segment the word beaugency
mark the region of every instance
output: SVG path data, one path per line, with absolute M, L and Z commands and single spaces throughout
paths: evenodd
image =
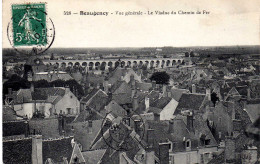
M 108 16 L 109 12 L 97 12 L 93 11 L 95 12 L 90 12 L 80 11 L 80 15 L 94 15 L 92 16 L 103 15 Z

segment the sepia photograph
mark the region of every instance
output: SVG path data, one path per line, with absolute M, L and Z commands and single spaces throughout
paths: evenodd
M 260 164 L 260 1 L 256 0 L 247 1 L 239 0 L 208 0 L 181 0 L 177 1 L 165 0 L 146 1 L 142 0 L 54 0 L 33 1 L 27 0 L 2 0 L 2 68 L 2 96 L 1 163 L 6 164 Z

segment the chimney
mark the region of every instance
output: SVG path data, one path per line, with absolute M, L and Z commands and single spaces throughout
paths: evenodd
M 194 122 L 193 113 L 188 115 L 187 116 L 187 127 L 189 131 L 193 131 L 194 129 Z
M 160 164 L 169 164 L 169 151 L 170 143 L 159 143 L 159 158 Z
M 146 113 L 149 108 L 150 102 L 148 97 L 145 97 L 145 109 Z
M 40 135 L 34 135 L 32 138 L 32 164 L 41 164 L 43 163 L 42 152 L 42 136 Z
M 121 76 L 121 81 L 124 81 L 124 76 Z
M 28 120 L 27 120 L 23 123 L 25 123 L 25 137 L 28 137 L 30 132 Z
M 251 92 L 250 88 L 247 88 L 247 99 L 250 100 L 251 98 Z
M 160 114 L 158 113 L 154 113 L 154 121 L 160 121 Z
M 111 91 L 109 91 L 108 94 L 108 102 L 112 101 L 113 97 L 113 95 Z
M 171 90 L 167 92 L 167 96 L 169 97 L 173 97 L 172 96 Z
M 64 120 L 63 116 L 59 116 L 58 119 L 58 123 L 59 131 L 60 135 L 63 135 L 64 130 L 65 126 L 65 118 Z
M 31 83 L 30 90 L 32 92 L 34 92 L 34 85 L 35 84 Z
M 163 96 L 163 97 L 167 97 L 167 86 L 165 85 L 164 84 L 162 88 Z
M 156 81 L 153 80 L 152 83 L 152 87 L 154 91 L 156 88 Z
M 224 153 L 225 157 L 224 155 L 225 159 L 225 162 L 226 164 L 231 163 L 229 164 L 233 163 L 231 164 L 235 163 L 235 141 L 233 137 L 234 136 L 226 136 L 225 141 L 225 155 Z
M 131 96 L 132 100 L 134 98 L 136 91 L 135 89 L 132 89 Z
M 8 95 L 11 96 L 12 94 L 12 88 L 8 88 Z
M 154 150 L 146 150 L 146 164 L 155 164 L 155 154 Z
M 174 133 L 174 120 L 172 119 L 170 120 L 169 121 L 169 126 L 168 133 Z
M 136 82 L 134 78 L 134 75 L 132 73 L 130 76 L 131 88 L 134 89 L 136 88 Z
M 194 84 L 192 84 L 192 93 L 196 93 L 196 85 Z
M 206 95 L 209 101 L 211 101 L 211 90 L 212 89 L 208 88 L 206 90 Z
M 91 127 L 93 127 L 93 123 L 92 120 L 89 120 L 88 123 L 88 132 L 91 133 L 93 132 L 93 128 Z
M 154 135 L 154 129 L 149 129 L 151 128 L 147 129 L 147 134 L 146 138 L 147 136 L 146 140 L 149 148 L 152 148 L 154 145 L 154 138 L 155 140 Z
M 135 132 L 139 135 L 140 135 L 141 129 L 140 125 L 141 127 L 141 120 L 134 120 L 135 130 Z
M 231 106 L 232 110 L 232 120 L 236 119 L 235 114 L 236 116 L 236 108 L 235 110 L 236 106 L 235 108 L 235 102 L 233 100 L 232 104 L 232 108 Z
M 70 91 L 70 89 L 67 85 L 65 88 L 65 93 L 71 92 Z M 75 93 L 75 92 L 74 91 L 74 93 Z
M 132 104 L 133 102 L 132 106 L 134 111 L 138 108 L 138 97 L 136 95 L 133 97 L 133 101 Z
M 104 91 L 106 93 L 110 92 L 109 91 L 109 87 L 108 80 L 106 77 L 103 83 Z

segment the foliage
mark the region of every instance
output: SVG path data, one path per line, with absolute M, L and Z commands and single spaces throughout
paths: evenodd
M 154 72 L 150 78 L 151 81 L 156 81 L 156 84 L 168 84 L 169 82 L 170 76 L 165 72 L 155 72 L 155 74 Z
M 18 76 L 19 75 L 14 74 L 10 79 L 3 84 L 3 96 L 5 99 L 5 95 L 8 94 L 8 88 L 12 88 L 13 91 L 18 91 L 19 89 L 23 89 L 30 88 L 31 84 L 32 83 L 33 83 L 35 88 L 39 88 L 58 87 L 69 87 L 72 92 L 79 98 L 80 98 L 84 95 L 84 91 L 82 86 L 75 80 L 74 79 L 65 81 L 61 80 L 57 80 L 52 82 L 49 82 L 45 80 L 42 80 L 30 82 L 25 79 Z
M 193 51 L 190 52 L 190 57 L 194 57 L 195 55 Z
M 13 91 L 19 91 L 17 90 L 22 89 L 29 88 L 30 86 L 30 81 L 29 83 L 26 79 L 22 78 L 19 76 L 15 74 L 13 75 L 12 75 L 10 79 L 3 84 L 3 95 L 4 97 L 7 93 L 8 95 L 8 88 L 12 88 Z

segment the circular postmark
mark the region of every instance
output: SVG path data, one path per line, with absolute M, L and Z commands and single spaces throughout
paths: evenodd
M 7 36 L 10 43 L 13 48 L 20 53 L 25 54 L 30 54 L 34 53 L 34 54 L 38 55 L 44 52 L 50 48 L 54 41 L 55 35 L 55 28 L 52 20 L 47 15 L 45 7 L 45 3 L 33 4 L 20 4 L 12 5 L 12 16 L 11 20 L 8 24 L 7 31 Z
M 142 117 L 133 111 L 132 112 L 123 117 L 113 117 L 113 115 L 111 112 L 106 114 L 106 115 L 103 119 L 102 123 L 101 132 L 103 139 L 107 146 L 117 151 L 129 151 L 139 146 L 135 142 L 141 143 L 145 133 L 145 125 L 143 120 Z

